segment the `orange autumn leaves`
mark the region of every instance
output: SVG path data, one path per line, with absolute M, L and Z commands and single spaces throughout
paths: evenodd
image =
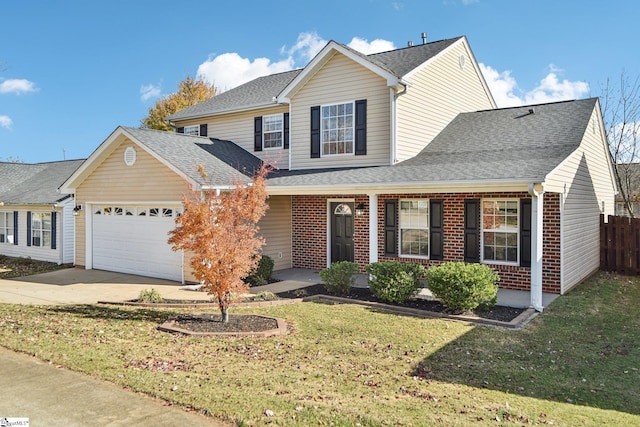
M 247 291 L 248 286 L 243 280 L 257 265 L 260 259 L 259 253 L 264 243 L 264 238 L 257 235 L 259 230 L 258 223 L 268 208 L 267 202 L 266 177 L 270 168 L 264 164 L 248 185 L 239 180 L 235 184 L 233 190 L 220 192 L 210 191 L 200 193 L 196 192 L 183 197 L 184 212 L 176 221 L 176 228 L 170 232 L 169 244 L 176 250 L 184 250 L 190 253 L 194 276 L 203 284 L 205 289 L 218 303 L 224 322 L 228 320 L 227 310 L 234 297 Z M 204 170 L 200 167 L 199 172 L 206 177 Z

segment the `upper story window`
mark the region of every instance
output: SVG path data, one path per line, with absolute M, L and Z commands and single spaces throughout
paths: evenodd
M 49 212 L 33 212 L 31 215 L 31 245 L 38 247 L 51 247 L 52 214 Z
M 184 129 L 184 134 L 187 135 L 200 136 L 200 125 L 192 125 L 190 126 L 185 126 Z
M 283 132 L 284 126 L 283 113 L 279 114 L 275 114 L 262 116 L 263 136 L 262 140 L 264 149 L 283 148 Z
M 482 249 L 483 261 L 508 264 L 513 264 L 518 263 L 519 247 L 519 200 L 508 199 L 506 200 L 482 200 Z
M 0 244 L 4 243 L 7 244 L 14 244 L 14 212 L 0 212 Z
M 321 127 L 320 132 L 322 152 L 322 156 L 350 154 L 354 154 L 354 102 L 321 106 Z
M 429 257 L 429 201 L 426 199 L 411 199 L 409 200 L 400 200 L 399 229 L 400 227 L 400 255 L 404 256 Z

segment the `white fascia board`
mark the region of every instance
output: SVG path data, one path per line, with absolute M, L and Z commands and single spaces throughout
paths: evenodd
M 401 80 L 396 76 L 371 62 L 365 58 L 354 53 L 334 41 L 330 41 L 307 65 L 283 90 L 277 97 L 278 102 L 283 103 L 289 103 L 292 93 L 297 92 L 300 86 L 304 85 L 316 71 L 320 67 L 326 63 L 336 52 L 341 53 L 364 67 L 377 74 L 386 80 L 389 87 L 395 87 L 402 84 Z
M 527 192 L 531 182 L 541 182 L 536 179 L 514 181 L 506 180 L 499 180 L 472 182 L 464 181 L 454 181 L 438 183 L 431 182 L 415 183 L 383 184 L 378 185 L 366 184 L 356 185 L 352 184 L 336 185 L 328 187 L 312 186 L 270 186 L 267 180 L 267 192 L 271 195 L 289 195 L 296 194 L 300 195 L 345 194 L 383 194 L 406 193 L 436 193 L 459 192 Z

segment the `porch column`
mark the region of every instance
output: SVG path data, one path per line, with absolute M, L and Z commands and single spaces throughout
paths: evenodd
M 531 224 L 532 228 L 531 233 L 532 237 L 531 242 L 531 275 L 530 304 L 536 311 L 543 312 L 542 289 L 542 272 L 543 250 L 543 223 L 544 211 L 543 207 L 544 191 L 541 184 L 530 184 L 529 188 L 529 192 L 532 196 L 532 213 Z
M 373 263 L 378 261 L 378 194 L 369 194 L 369 263 Z

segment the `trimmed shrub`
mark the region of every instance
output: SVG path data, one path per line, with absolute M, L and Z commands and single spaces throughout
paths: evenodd
M 443 264 L 429 268 L 426 273 L 428 287 L 435 296 L 448 308 L 455 311 L 469 311 L 477 308 L 484 309 L 492 308 L 496 304 L 499 278 L 498 274 L 490 267 L 484 264 L 457 262 L 448 262 Z
M 355 279 L 354 275 L 359 272 L 359 268 L 357 264 L 349 261 L 334 262 L 329 268 L 320 271 L 319 274 L 324 283 L 324 286 L 328 293 L 336 295 L 346 295 L 350 293 L 351 287 L 355 284 Z
M 395 261 L 387 261 L 383 262 L 376 262 L 365 267 L 370 276 L 368 281 L 370 289 L 377 298 L 384 302 L 399 303 L 403 303 L 415 296 L 422 287 L 420 279 L 424 274 L 425 270 L 421 264 L 409 263 L 403 263 Z
M 270 257 L 266 255 L 262 255 L 260 260 L 256 269 L 249 274 L 244 280 L 246 284 L 247 283 L 254 285 L 264 285 L 268 283 L 271 276 L 273 272 L 274 265 L 274 261 Z
M 164 300 L 160 293 L 152 288 L 141 291 L 138 298 L 138 302 L 145 303 L 162 303 Z

